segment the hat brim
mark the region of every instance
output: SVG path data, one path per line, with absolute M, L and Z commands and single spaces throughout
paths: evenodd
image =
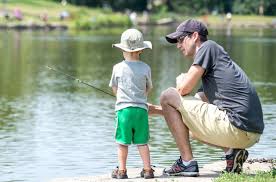
M 174 32 L 165 36 L 166 40 L 170 43 L 177 43 L 177 39 L 181 37 L 181 36 L 185 34 L 182 32 Z
M 112 47 L 116 47 L 126 52 L 135 52 L 146 49 L 152 49 L 152 43 L 149 41 L 143 41 L 143 47 L 138 48 L 134 49 L 130 49 L 125 47 L 125 46 L 120 43 L 114 44 L 112 44 Z

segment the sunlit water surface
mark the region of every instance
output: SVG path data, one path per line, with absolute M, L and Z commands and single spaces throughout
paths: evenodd
M 122 30 L 117 29 L 99 33 L 87 32 L 24 32 L 4 31 L 0 32 L 1 41 L 0 46 L 0 144 L 0 181 L 7 182 L 24 181 L 29 182 L 46 181 L 58 177 L 88 176 L 109 173 L 117 164 L 117 148 L 114 142 L 114 98 L 104 94 L 49 70 L 45 66 L 52 66 L 110 92 L 108 85 L 113 65 L 122 60 L 121 52 L 115 48 L 111 48 L 111 44 L 119 41 Z M 246 72 L 256 87 L 262 103 L 265 123 L 266 127 L 259 143 L 249 149 L 251 158 L 276 158 L 276 78 L 275 74 L 276 66 L 276 30 L 234 30 L 231 36 L 226 36 L 224 30 L 210 30 L 210 38 L 221 44 L 232 57 Z M 162 28 L 144 28 L 145 38 L 153 42 L 153 51 L 146 50 L 141 59 L 151 66 L 154 88 L 149 97 L 150 102 L 157 104 L 162 90 L 175 85 L 175 78 L 179 73 L 187 71 L 191 62 L 183 58 L 175 46 L 167 44 L 163 36 L 173 29 Z M 167 167 L 178 157 L 179 153 L 163 118 L 159 117 L 150 117 L 150 146 L 152 162 L 156 167 Z M 200 166 L 220 159 L 223 154 L 222 151 L 193 141 L 192 146 L 195 158 L 199 161 Z M 143 167 L 135 146 L 131 146 L 127 163 L 128 167 Z

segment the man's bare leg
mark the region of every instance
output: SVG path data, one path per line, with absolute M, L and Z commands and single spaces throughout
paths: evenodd
M 180 152 L 183 161 L 189 161 L 194 158 L 193 157 L 190 143 L 189 138 L 189 130 L 183 121 L 181 115 L 177 109 L 178 108 L 180 107 L 181 101 L 180 95 L 178 93 L 175 88 L 168 88 L 168 89 L 162 92 L 160 99 L 160 103 L 162 107 L 162 111 L 168 126 L 176 142 L 178 148 Z

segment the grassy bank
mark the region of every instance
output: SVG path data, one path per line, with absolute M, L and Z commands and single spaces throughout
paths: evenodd
M 50 25 L 56 26 L 61 25 L 69 28 L 70 29 L 84 29 L 86 30 L 110 27 L 131 27 L 131 22 L 126 14 L 112 12 L 112 10 L 107 8 L 105 9 L 99 9 L 75 6 L 68 4 L 64 6 L 60 3 L 40 0 L 9 0 L 6 4 L 0 3 L 0 9 L 1 13 L 0 20 L 0 26 L 5 26 L 9 27 L 16 26 L 28 26 L 37 25 L 41 26 Z M 272 27 L 276 27 L 276 17 L 252 16 L 243 16 L 233 15 L 231 21 L 231 25 L 234 27 L 264 27 L 268 28 Z M 178 14 L 161 11 L 158 13 L 146 16 L 142 14 L 138 14 L 137 22 L 141 24 L 167 24 L 175 22 L 180 22 L 189 17 Z M 218 15 L 216 16 L 208 16 L 192 17 L 194 18 L 202 20 L 210 27 L 221 28 L 225 28 L 225 24 L 227 23 L 226 16 Z M 13 14 L 16 9 L 22 13 L 22 20 L 18 20 Z M 60 16 L 62 12 L 68 12 L 69 17 L 62 20 Z M 5 18 L 4 12 L 8 12 L 9 18 Z
M 247 15 L 232 15 L 231 22 L 232 27 L 260 27 L 271 28 L 276 27 L 276 17 L 271 16 L 267 16 Z M 222 15 L 218 16 L 210 16 L 200 17 L 202 20 L 208 22 L 206 23 L 210 25 L 213 27 L 223 27 L 228 21 L 226 17 Z
M 219 178 L 215 179 L 215 182 L 275 182 L 276 180 L 276 168 L 272 168 L 271 171 L 267 172 L 259 172 L 255 175 L 251 175 L 244 173 L 240 174 L 236 174 L 226 173 L 220 176 Z
M 29 25 L 33 24 L 38 25 L 43 25 L 47 24 L 56 25 L 62 25 L 66 26 L 70 29 L 74 28 L 77 29 L 95 29 L 108 26 L 129 26 L 131 23 L 128 17 L 121 13 L 115 13 L 108 9 L 95 9 L 84 7 L 75 6 L 68 4 L 64 6 L 62 4 L 53 2 L 38 0 L 12 0 L 5 4 L 5 6 L 2 2 L 2 6 L 1 10 L 3 15 L 4 10 L 8 11 L 9 18 L 6 18 L 2 15 L 0 19 L 0 24 L 11 25 L 17 24 L 24 25 Z M 14 12 L 17 8 L 22 14 L 22 20 L 18 20 L 15 16 Z M 70 16 L 61 19 L 61 12 L 66 12 Z
M 204 22 L 211 27 L 218 28 L 225 28 L 225 26 L 228 22 L 226 15 L 216 15 L 196 16 L 189 16 L 189 17 L 178 14 L 173 13 L 169 13 L 163 12 L 164 13 L 153 14 L 150 18 L 150 22 L 158 22 L 163 19 L 168 19 L 169 16 L 170 21 L 175 22 L 181 22 L 186 19 L 189 18 L 194 18 L 200 20 Z M 234 27 L 259 27 L 272 28 L 276 28 L 276 16 L 268 16 L 248 15 L 232 15 L 231 20 L 231 26 Z

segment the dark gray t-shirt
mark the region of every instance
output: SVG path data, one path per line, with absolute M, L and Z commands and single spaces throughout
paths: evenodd
M 231 59 L 226 51 L 219 45 L 213 41 L 209 40 L 204 42 L 196 53 L 193 65 L 198 65 L 205 69 L 204 75 L 202 77 L 202 84 L 203 90 L 208 99 L 210 103 L 216 105 L 220 109 L 226 111 L 230 121 L 234 126 L 242 130 L 250 132 L 258 133 L 262 133 L 264 128 L 263 117 L 262 109 L 260 101 L 256 92 L 250 81 L 242 69 L 233 61 Z

